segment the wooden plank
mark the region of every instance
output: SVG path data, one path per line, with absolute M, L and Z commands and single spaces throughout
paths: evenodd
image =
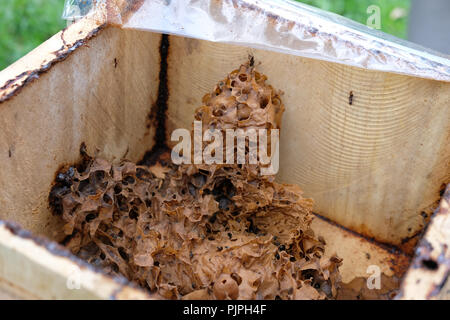
M 450 196 L 450 184 L 449 184 L 438 208 L 434 214 L 425 234 L 416 250 L 416 255 L 403 281 L 401 291 L 398 297 L 400 299 L 407 300 L 416 299 L 414 300 L 431 299 L 450 300 Z
M 0 222 L 0 299 L 137 299 L 150 299 L 151 297 L 131 287 L 126 286 L 122 280 L 116 281 L 83 263 L 55 243 L 32 235 L 16 227 Z M 365 290 L 366 280 L 371 274 L 369 267 L 374 266 L 378 267 L 382 276 L 381 288 L 374 293 L 381 291 L 392 290 L 390 278 L 400 278 L 408 262 L 408 257 L 388 250 L 368 241 L 322 219 L 315 218 L 312 226 L 317 236 L 322 237 L 327 243 L 325 255 L 330 256 L 336 254 L 343 259 L 343 264 L 340 269 L 342 278 L 342 287 L 344 288 L 356 280 L 362 280 L 361 288 L 355 288 L 356 292 Z M 75 281 L 79 281 L 78 288 Z
M 14 284 L 4 279 L 0 279 L 0 300 L 36 300 L 40 299 L 38 297 L 33 295 L 27 291 L 22 289 L 18 287 Z
M 115 28 L 107 28 L 83 46 L 78 47 L 64 62 L 54 64 L 49 72 L 41 73 L 36 80 L 22 83 L 13 73 L 23 74 L 19 69 L 33 63 L 47 59 L 47 50 L 52 50 L 60 44 L 62 33 L 51 39 L 15 65 L 0 74 L 1 79 L 9 78 L 24 89 L 10 96 L 10 87 L 0 91 L 0 96 L 7 97 L 0 105 L 0 160 L 2 164 L 0 171 L 0 219 L 15 221 L 34 233 L 47 236 L 53 239 L 61 239 L 60 222 L 51 215 L 48 208 L 48 195 L 56 173 L 60 166 L 74 163 L 80 160 L 79 150 L 81 143 L 85 143 L 90 154 L 97 154 L 110 160 L 126 158 L 137 162 L 153 144 L 154 129 L 147 116 L 156 99 L 158 84 L 160 35 L 150 33 L 125 31 Z
M 97 272 L 91 267 L 72 256 L 61 247 L 45 239 L 33 237 L 29 233 L 9 224 L 0 223 L 0 283 L 10 284 L 7 290 L 9 298 L 48 299 L 146 299 L 151 298 L 141 290 L 130 287 L 126 280 L 116 279 Z
M 326 241 L 325 256 L 331 256 L 336 254 L 343 259 L 341 268 L 339 268 L 342 280 L 338 293 L 337 299 L 352 300 L 356 299 L 361 300 L 368 300 L 391 299 L 397 294 L 401 279 L 410 264 L 410 257 L 399 251 L 379 244 L 373 241 L 369 241 L 363 237 L 338 225 L 329 222 L 317 216 L 313 221 L 312 228 L 317 236 L 322 238 Z M 380 286 L 373 286 L 374 283 Z
M 348 284 L 358 278 L 368 279 L 372 274 L 371 268 L 374 266 L 379 268 L 380 273 L 389 278 L 392 277 L 401 278 L 408 266 L 410 261 L 410 257 L 402 253 L 369 241 L 362 237 L 320 218 L 317 217 L 313 220 L 312 227 L 317 237 L 322 237 L 326 242 L 326 248 L 325 255 L 329 257 L 336 254 L 343 259 L 343 263 L 340 269 L 343 284 Z
M 400 246 L 403 239 L 420 231 L 425 222 L 420 212 L 432 206 L 438 198 L 440 185 L 449 178 L 448 122 L 449 84 L 379 72 L 373 72 L 270 52 L 170 36 L 168 132 L 177 127 L 190 127 L 193 111 L 197 107 L 203 94 L 210 91 L 216 82 L 252 54 L 261 65 L 259 69 L 268 76 L 271 84 L 285 91 L 284 102 L 287 108 L 282 133 L 280 181 L 299 183 L 308 195 L 315 198 L 317 212 L 355 231 Z M 14 95 L 10 85 L 0 91 L 0 96 L 7 97 L 0 106 L 0 153 L 0 201 L 2 209 L 0 218 L 16 221 L 35 233 L 59 240 L 60 225 L 47 209 L 47 195 L 59 165 L 77 162 L 78 158 L 81 141 L 87 144 L 89 152 L 110 159 L 128 158 L 136 162 L 151 147 L 154 130 L 146 117 L 156 97 L 158 84 L 160 35 L 150 33 L 107 28 L 89 41 L 87 46 L 81 46 L 62 63 L 53 64 L 50 72 L 39 74 L 38 80 L 22 82 L 17 76 L 22 67 L 10 68 L 0 74 L 0 79 L 12 79 L 23 90 Z M 366 277 L 368 265 L 378 265 L 386 277 L 399 277 L 408 263 L 406 256 L 392 252 L 325 221 L 316 218 L 313 224 L 314 231 L 328 242 L 328 254 L 335 252 L 343 258 L 342 275 L 345 284 Z M 37 282 L 33 290 L 20 293 L 28 280 L 17 274 L 3 281 L 4 287 L 17 296 L 73 297 L 73 293 L 61 289 L 68 273 L 53 275 L 54 270 L 42 265 L 42 256 L 27 253 L 38 245 L 29 239 L 16 240 L 16 236 L 0 228 L 2 257 L 0 263 L 11 261 L 3 272 L 14 272 L 11 263 L 24 265 L 44 279 L 57 278 L 56 289 L 40 288 Z M 53 44 L 46 44 L 26 58 L 40 66 Z M 103 290 L 94 289 L 83 293 L 82 297 L 106 297 Z M 61 257 L 52 257 L 51 261 L 64 264 L 70 263 Z M 352 106 L 348 99 L 350 90 L 354 94 Z M 20 283 L 19 290 L 10 289 Z M 17 240 L 20 246 L 11 247 Z
M 308 196 L 314 198 L 316 212 L 348 228 L 379 241 L 399 246 L 410 252 L 415 240 L 414 236 L 420 233 L 427 220 L 421 214 L 423 210 L 429 212 L 438 203 L 441 184 L 449 180 L 450 174 L 449 165 L 450 149 L 448 145 L 450 129 L 450 83 L 422 79 L 382 72 L 369 71 L 352 67 L 271 52 L 230 45 L 179 37 L 170 36 L 169 69 L 169 100 L 168 121 L 169 133 L 176 128 L 190 128 L 195 108 L 201 106 L 201 96 L 211 91 L 215 84 L 229 72 L 247 60 L 249 54 L 253 55 L 260 71 L 268 76 L 271 85 L 286 92 L 282 98 L 286 108 L 281 132 L 280 163 L 279 181 L 299 184 Z M 350 105 L 351 92 L 353 97 Z
M 40 74 L 47 71 L 55 64 L 63 60 L 87 41 L 98 33 L 104 27 L 91 19 L 83 19 L 76 23 L 71 25 L 65 29 L 59 32 L 26 55 L 0 72 L 0 102 L 7 100 L 19 91 L 28 83 L 38 79 Z

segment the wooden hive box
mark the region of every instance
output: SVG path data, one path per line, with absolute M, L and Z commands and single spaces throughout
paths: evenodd
M 62 222 L 51 214 L 48 205 L 48 195 L 59 167 L 80 161 L 80 146 L 83 142 L 90 153 L 112 160 L 128 159 L 137 162 L 153 147 L 156 128 L 161 122 L 151 122 L 148 115 L 158 111 L 158 92 L 167 88 L 168 98 L 164 121 L 167 133 L 178 127 L 190 128 L 194 109 L 201 104 L 202 95 L 227 73 L 253 55 L 272 85 L 284 91 L 283 101 L 286 106 L 281 137 L 279 181 L 299 184 L 307 196 L 314 198 L 316 218 L 313 223 L 314 231 L 326 240 L 328 253 L 335 252 L 344 259 L 341 271 L 344 285 L 340 298 L 393 298 L 400 285 L 400 298 L 449 298 L 450 221 L 449 207 L 450 191 L 444 192 L 449 179 L 450 79 L 437 80 L 365 69 L 270 51 L 150 32 L 117 28 L 83 18 L 62 31 L 0 73 L 0 256 L 0 298 L 146 298 L 147 294 L 122 279 L 112 278 L 85 264 L 55 243 L 62 241 Z M 369 290 L 365 281 L 373 272 L 372 266 L 380 267 L 381 289 Z M 74 289 L 70 286 L 75 271 L 81 270 L 81 287 Z

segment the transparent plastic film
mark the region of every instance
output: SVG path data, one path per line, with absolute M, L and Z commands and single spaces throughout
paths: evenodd
M 131 11 L 125 6 L 129 3 L 138 2 L 133 0 L 127 1 L 119 0 L 65 0 L 65 4 L 62 16 L 63 19 L 74 22 L 82 18 L 95 20 L 99 24 L 107 23 L 113 25 L 122 25 L 122 14 Z
M 66 0 L 66 7 L 63 15 L 65 19 L 77 19 L 84 16 L 128 29 L 134 29 L 171 34 L 216 42 L 228 43 L 350 65 L 362 68 L 409 75 L 418 77 L 450 82 L 450 61 L 449 57 L 370 28 L 340 16 L 293 1 L 283 0 Z
M 91 0 L 66 0 L 65 3 L 64 10 L 62 16 L 63 19 L 68 20 L 76 20 L 88 15 L 91 13 L 94 5 Z

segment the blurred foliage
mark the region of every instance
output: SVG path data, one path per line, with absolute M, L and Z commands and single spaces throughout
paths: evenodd
M 381 13 L 381 30 L 385 32 L 401 38 L 407 38 L 408 22 L 409 11 L 411 4 L 411 0 L 295 0 L 307 4 L 329 11 L 333 12 L 346 17 L 365 25 L 369 16 L 367 12 L 368 6 L 375 5 L 379 6 Z
M 66 26 L 66 22 L 60 18 L 64 7 L 64 0 L 1 0 L 0 15 L 0 70 L 1 70 L 21 57 L 36 47 Z
M 18 59 L 60 30 L 66 26 L 65 21 L 61 19 L 64 4 L 64 0 L 1 0 L 0 17 L 0 70 L 4 68 Z M 381 26 L 383 31 L 404 38 L 407 34 L 407 21 L 410 4 L 410 0 L 296 0 L 304 3 L 337 13 L 359 22 L 365 24 L 368 18 L 367 9 L 372 4 L 378 5 L 381 10 Z

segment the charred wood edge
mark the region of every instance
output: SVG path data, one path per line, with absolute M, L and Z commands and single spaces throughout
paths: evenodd
M 69 259 L 69 260 L 77 265 L 81 269 L 86 269 L 95 273 L 99 274 L 112 280 L 120 286 L 114 291 L 110 297 L 110 299 L 116 299 L 124 288 L 128 287 L 144 292 L 138 285 L 129 281 L 124 276 L 112 276 L 106 273 L 103 269 L 97 268 L 72 254 L 69 250 L 59 244 L 44 237 L 34 235 L 30 232 L 24 229 L 17 223 L 8 221 L 0 220 L 0 227 L 3 227 L 14 235 L 26 240 L 31 240 L 37 245 L 45 249 L 53 255 Z
M 443 276 L 438 283 L 431 283 L 428 291 L 425 296 L 426 299 L 430 299 L 440 294 L 448 282 L 450 275 L 450 253 L 449 255 L 450 248 L 448 243 L 441 244 L 441 248 L 433 248 L 432 244 L 427 239 L 427 234 L 430 226 L 433 226 L 436 217 L 443 215 L 450 217 L 450 184 L 448 184 L 445 189 L 439 206 L 433 213 L 431 220 L 425 228 L 425 237 L 421 239 L 415 250 L 415 255 L 409 269 L 417 269 L 421 268 L 430 271 L 438 270 L 442 266 L 446 268 Z M 435 250 L 441 250 L 437 260 L 435 260 L 431 257 L 431 253 Z M 396 298 L 397 299 L 401 299 L 404 294 L 404 287 L 405 283 L 402 283 L 400 291 Z M 445 239 L 449 242 L 450 242 L 450 239 Z
M 87 34 L 87 36 L 82 39 L 77 40 L 73 45 L 68 45 L 64 37 L 64 34 L 68 27 L 64 28 L 61 32 L 60 36 L 63 44 L 61 48 L 54 52 L 55 56 L 51 61 L 40 66 L 39 68 L 25 71 L 18 75 L 14 78 L 7 81 L 0 89 L 0 104 L 11 99 L 11 98 L 15 96 L 27 85 L 40 77 L 44 73 L 51 69 L 56 64 L 64 60 L 77 49 L 85 45 L 90 39 L 94 37 L 103 29 L 109 25 L 115 25 L 107 21 Z M 121 14 L 122 23 L 126 23 L 131 16 L 141 7 L 145 0 L 126 0 L 126 5 Z M 108 18 L 113 18 L 111 8 L 107 7 L 107 11 L 106 13 Z M 14 89 L 6 95 L 2 95 L 2 91 L 14 88 Z M 17 83 L 23 81 L 22 83 Z
M 449 245 L 450 239 L 444 239 L 448 242 L 441 244 L 441 248 L 433 248 L 431 244 L 428 242 L 426 237 L 427 233 L 425 233 L 425 238 L 422 239 L 419 245 L 416 249 L 416 256 L 412 265 L 413 268 L 426 268 L 430 270 L 436 270 L 443 266 L 445 271 L 443 276 L 438 284 L 432 284 L 430 289 L 426 295 L 426 299 L 430 299 L 440 294 L 442 289 L 444 289 L 450 275 L 450 256 L 449 252 L 450 250 Z M 445 189 L 440 205 L 434 212 L 431 222 L 427 226 L 427 231 L 432 223 L 435 217 L 443 215 L 450 217 L 450 184 L 448 184 Z M 440 253 L 436 261 L 432 259 L 429 255 L 433 250 L 440 250 Z
M 138 162 L 138 165 L 142 165 L 151 166 L 157 162 L 160 155 L 169 150 L 167 143 L 167 115 L 169 94 L 168 77 L 168 62 L 170 42 L 168 34 L 162 34 L 161 37 L 159 52 L 160 58 L 159 82 L 158 87 L 157 99 L 150 111 L 149 120 L 156 129 L 154 140 L 154 145 L 151 150 L 146 152 L 142 160 Z
M 39 68 L 31 70 L 25 71 L 18 75 L 13 79 L 8 80 L 4 86 L 0 87 L 0 104 L 10 99 L 15 96 L 26 86 L 30 83 L 37 79 L 43 74 L 50 70 L 54 65 L 60 62 L 65 60 L 69 56 L 77 49 L 85 45 L 89 40 L 97 35 L 107 24 L 103 24 L 91 31 L 85 38 L 75 41 L 72 45 L 68 45 L 64 39 L 64 33 L 67 28 L 63 29 L 61 32 L 61 37 L 63 44 L 61 48 L 53 53 L 56 56 L 49 62 L 40 66 Z M 12 89 L 8 94 L 1 96 L 2 92 L 9 89 Z M 23 80 L 20 84 L 17 83 Z

